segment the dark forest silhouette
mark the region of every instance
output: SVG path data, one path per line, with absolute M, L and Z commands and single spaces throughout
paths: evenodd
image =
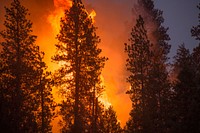
M 167 33 L 168 28 L 163 27 L 164 18 L 162 16 L 162 11 L 154 8 L 154 2 L 151 0 L 137 0 L 144 10 L 148 12 L 148 19 L 157 26 L 151 32 L 146 24 L 147 18 L 139 13 L 127 43 L 125 43 L 125 53 L 127 54 L 126 67 L 129 74 L 127 81 L 131 86 L 127 93 L 130 97 L 132 104 L 132 108 L 130 112 L 130 118 L 122 129 L 112 106 L 106 108 L 99 99 L 104 90 L 100 76 L 108 58 L 101 55 L 102 50 L 97 46 L 100 42 L 100 38 L 96 33 L 96 29 L 81 0 L 73 0 L 71 9 L 65 11 L 65 15 L 61 20 L 61 29 L 56 38 L 58 42 L 55 46 L 57 51 L 52 58 L 53 63 L 54 62 L 62 65 L 53 73 L 47 71 L 47 66 L 43 60 L 45 52 L 40 51 L 39 45 L 34 44 L 38 36 L 32 35 L 32 23 L 28 18 L 29 14 L 28 9 L 21 5 L 20 0 L 14 0 L 9 7 L 5 7 L 6 12 L 4 25 L 5 29 L 0 32 L 0 36 L 4 39 L 0 44 L 1 49 L 0 58 L 0 132 L 15 133 L 41 133 L 52 132 L 52 127 L 51 123 L 58 114 L 62 118 L 59 123 L 61 127 L 61 132 L 74 133 L 120 133 L 124 132 L 129 133 L 186 133 L 190 132 L 195 133 L 200 133 L 200 44 L 190 52 L 182 43 L 179 47 L 173 63 L 169 64 L 168 54 L 170 51 L 170 46 L 167 42 L 171 39 Z M 55 103 L 53 98 L 52 91 L 53 86 L 57 88 L 64 99 L 60 104 Z M 200 42 L 200 24 L 191 28 L 191 36 Z M 197 7 L 200 9 L 200 3 Z M 198 18 L 200 22 L 200 13 Z

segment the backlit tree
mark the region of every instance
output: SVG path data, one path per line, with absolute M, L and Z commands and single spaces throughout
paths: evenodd
M 106 108 L 105 111 L 103 113 L 102 118 L 103 116 L 103 121 L 102 125 L 104 125 L 100 128 L 99 128 L 101 131 L 101 133 L 122 133 L 122 130 L 120 126 L 120 122 L 118 121 L 116 113 L 113 108 L 113 107 L 110 106 L 107 110 Z
M 152 90 L 153 96 L 155 101 L 151 102 L 155 110 L 151 112 L 154 117 L 153 122 L 153 127 L 154 125 L 152 132 L 169 132 L 171 119 L 170 118 L 171 106 L 170 108 L 171 100 L 171 85 L 169 79 L 168 65 L 167 60 L 168 62 L 168 58 L 167 56 L 170 50 L 170 46 L 168 42 L 170 39 L 169 35 L 167 33 L 168 28 L 165 28 L 163 25 L 164 19 L 162 15 L 163 12 L 161 10 L 155 9 L 153 0 L 139 0 L 140 3 L 147 13 L 148 14 L 147 16 L 152 25 L 154 25 L 151 30 L 147 30 L 149 31 L 148 34 L 150 38 L 151 36 L 151 41 L 153 45 L 153 54 L 151 62 L 152 62 L 152 67 L 150 71 L 150 77 L 149 75 L 150 80 L 148 85 L 150 90 Z
M 62 115 L 63 121 L 63 132 L 75 132 L 77 133 L 82 132 L 86 132 L 91 130 L 92 124 L 92 105 L 94 105 L 94 100 L 102 90 L 100 77 L 101 71 L 104 66 L 104 62 L 106 61 L 106 58 L 100 56 L 102 50 L 98 48 L 98 44 L 100 41 L 99 37 L 96 34 L 96 27 L 94 27 L 91 19 L 83 4 L 80 0 L 73 0 L 71 9 L 65 11 L 65 16 L 61 20 L 61 28 L 60 32 L 57 37 L 59 42 L 56 46 L 57 52 L 52 60 L 60 64 L 60 68 L 56 71 L 54 81 L 55 85 L 60 88 L 60 91 L 64 98 L 63 102 L 62 102 L 60 114 Z
M 149 71 L 151 64 L 151 56 L 152 54 L 150 50 L 151 46 L 150 42 L 148 39 L 147 35 L 147 31 L 146 31 L 143 18 L 140 15 L 139 17 L 136 21 L 136 24 L 132 30 L 131 34 L 131 38 L 129 40 L 129 44 L 125 44 L 125 51 L 128 55 L 127 64 L 127 69 L 130 73 L 130 75 L 127 79 L 131 86 L 130 90 L 127 92 L 130 96 L 130 98 L 132 102 L 132 109 L 130 113 L 131 117 L 127 123 L 127 132 L 143 132 L 147 131 L 145 127 L 145 126 L 149 125 L 145 117 L 146 111 L 146 105 L 148 101 L 146 101 L 148 93 L 147 93 L 149 88 L 148 88 L 147 84 L 149 75 Z

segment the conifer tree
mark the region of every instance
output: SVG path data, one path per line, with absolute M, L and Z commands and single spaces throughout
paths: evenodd
M 200 112 L 200 96 L 199 98 L 200 92 L 200 43 L 198 46 L 193 49 L 192 58 L 192 67 L 194 68 L 195 76 L 194 78 L 193 76 L 195 83 L 195 87 L 193 89 L 193 94 L 194 94 L 192 98 L 193 98 L 192 101 L 193 101 L 192 104 L 193 105 L 192 112 L 193 116 L 194 120 L 193 118 L 191 125 L 193 126 L 193 130 L 196 132 L 200 132 L 200 126 L 199 122 L 200 118 L 200 114 L 197 112 Z
M 44 53 L 39 51 L 39 47 L 35 44 L 36 36 L 31 34 L 32 32 L 32 25 L 31 21 L 27 19 L 28 14 L 29 15 L 28 11 L 18 0 L 14 0 L 9 8 L 5 8 L 6 12 L 4 25 L 6 30 L 1 31 L 0 34 L 3 40 L 0 44 L 2 48 L 0 55 L 0 98 L 1 102 L 0 107 L 0 130 L 3 132 L 14 132 L 18 133 L 25 132 L 42 132 L 40 127 L 40 123 L 38 122 L 41 117 L 38 117 L 40 112 L 41 86 L 41 82 L 45 87 L 47 84 L 46 78 L 43 73 L 46 67 L 44 62 L 42 61 Z M 49 90 L 44 87 L 45 93 L 44 91 L 45 99 L 48 101 L 48 105 L 45 105 L 45 109 L 48 113 L 43 115 L 45 120 L 48 119 L 45 124 L 46 124 L 45 131 L 50 131 L 51 129 L 50 122 L 52 113 L 49 109 L 51 104 L 52 98 Z
M 195 38 L 199 43 L 193 50 L 192 57 L 193 61 L 193 65 L 195 69 L 194 72 L 195 70 L 195 79 L 197 86 L 198 94 L 197 92 L 198 96 L 200 92 L 200 79 L 199 81 L 200 77 L 200 2 L 199 5 L 197 7 L 199 10 L 198 18 L 199 24 L 195 27 L 192 28 L 191 32 L 193 37 L 195 37 Z M 198 101 L 200 100 L 198 97 Z M 199 101 L 198 103 L 200 103 Z
M 170 39 L 169 35 L 167 33 L 168 28 L 166 28 L 162 25 L 164 21 L 164 19 L 162 16 L 163 11 L 154 8 L 154 2 L 151 0 L 139 0 L 139 1 L 149 16 L 151 21 L 155 26 L 152 30 L 150 34 L 154 40 L 155 41 L 151 41 L 153 44 L 153 50 L 152 48 L 153 53 L 152 60 L 151 59 L 152 65 L 149 77 L 150 78 L 149 85 L 147 85 L 151 88 L 149 88 L 153 94 L 152 97 L 154 97 L 154 102 L 151 104 L 155 106 L 155 111 L 152 110 L 153 116 L 154 116 L 153 125 L 154 125 L 153 130 L 155 132 L 170 132 L 170 126 L 171 120 L 170 116 L 171 110 L 170 111 L 171 101 L 171 85 L 169 80 L 168 63 L 167 65 L 168 58 L 167 56 L 169 52 L 171 46 L 167 43 Z
M 192 36 L 195 37 L 196 40 L 200 41 L 200 13 L 199 11 L 198 18 L 199 20 L 197 21 L 199 21 L 197 26 L 192 27 L 191 32 Z M 200 11 L 200 2 L 199 5 L 197 7 Z
M 138 0 L 139 3 L 146 13 L 144 16 L 143 21 L 148 20 L 151 22 L 149 23 L 155 26 L 151 29 L 147 29 L 145 34 L 147 36 L 144 42 L 144 38 L 137 39 L 135 42 L 140 42 L 137 44 L 143 44 L 143 46 L 145 41 L 147 46 L 148 43 L 148 51 L 151 51 L 149 55 L 144 62 L 146 63 L 143 71 L 137 72 L 135 66 L 142 64 L 138 62 L 140 59 L 133 56 L 130 58 L 136 58 L 128 61 L 131 65 L 127 66 L 128 69 L 131 73 L 131 78 L 136 77 L 139 81 L 136 85 L 132 85 L 134 82 L 134 80 L 128 80 L 132 87 L 136 87 L 140 88 L 135 90 L 132 88 L 127 92 L 130 93 L 131 91 L 132 97 L 136 99 L 133 100 L 139 100 L 138 102 L 132 101 L 134 106 L 130 114 L 131 117 L 126 126 L 127 132 L 170 132 L 170 124 L 171 120 L 169 116 L 170 116 L 170 111 L 171 94 L 169 78 L 168 79 L 167 62 L 168 59 L 167 54 L 169 53 L 170 47 L 168 43 L 169 37 L 167 33 L 168 29 L 162 26 L 164 20 L 162 16 L 162 11 L 158 10 L 154 8 L 154 4 L 152 0 Z M 144 32 L 137 30 L 136 34 L 143 34 Z M 136 49 L 131 52 L 137 54 L 138 49 Z M 132 48 L 131 44 L 126 50 Z M 138 37 L 133 34 L 132 37 L 134 38 Z M 144 26 L 149 28 L 148 23 Z M 149 37 L 151 40 L 147 41 Z M 134 39 L 130 39 L 131 41 Z
M 131 118 L 130 119 L 127 124 L 127 132 L 143 132 L 147 131 L 146 127 L 148 124 L 147 120 L 145 120 L 146 106 L 147 102 L 146 100 L 148 96 L 148 88 L 147 84 L 149 75 L 149 71 L 151 64 L 151 54 L 152 56 L 150 49 L 151 45 L 149 39 L 148 41 L 147 32 L 145 29 L 143 17 L 139 16 L 140 17 L 136 20 L 136 24 L 132 30 L 131 34 L 131 38 L 129 39 L 130 43 L 131 44 L 125 44 L 125 53 L 126 51 L 128 55 L 127 64 L 127 69 L 130 73 L 130 77 L 129 75 L 128 80 L 131 86 L 131 89 L 127 92 L 130 96 L 130 98 L 132 102 L 132 109 L 130 113 Z
M 193 51 L 192 56 L 194 65 L 196 69 L 195 71 L 197 75 L 198 78 L 200 75 L 199 76 L 200 72 L 200 2 L 199 5 L 197 7 L 199 10 L 198 19 L 199 23 L 196 27 L 192 27 L 191 31 L 192 37 L 196 37 L 195 38 L 198 42 L 199 43 L 197 47 L 193 49 Z M 198 79 L 197 77 L 197 81 L 199 81 Z
M 46 71 L 46 67 L 44 67 L 44 68 L 40 70 L 41 74 L 41 75 L 38 87 L 39 88 L 37 93 L 37 97 L 39 98 L 38 102 L 39 106 L 37 110 L 36 115 L 38 127 L 39 132 L 44 133 L 52 132 L 52 127 L 51 123 L 53 120 L 55 116 L 55 107 L 57 106 L 54 100 L 52 93 L 52 77 L 51 73 Z
M 82 132 L 86 132 L 90 130 L 92 126 L 92 105 L 94 100 L 102 90 L 100 83 L 100 77 L 101 71 L 104 66 L 104 62 L 106 61 L 106 58 L 100 56 L 101 50 L 96 46 L 100 41 L 99 37 L 96 34 L 96 27 L 94 27 L 92 21 L 87 12 L 84 6 L 80 0 L 73 0 L 71 9 L 65 11 L 65 16 L 61 20 L 61 28 L 60 32 L 57 37 L 59 42 L 60 43 L 56 44 L 57 52 L 53 58 L 53 61 L 62 64 L 55 74 L 54 82 L 57 87 L 60 87 L 60 91 L 64 98 L 61 108 L 60 114 L 62 115 L 63 119 L 62 123 L 63 127 L 62 131 L 67 132 L 74 132 L 78 133 Z
M 95 125 L 94 129 L 91 130 L 92 133 L 121 133 L 123 132 L 122 128 L 120 127 L 120 123 L 117 118 L 116 112 L 114 110 L 112 106 L 106 107 L 100 102 L 99 101 L 95 109 L 96 110 L 95 117 Z
M 100 128 L 102 133 L 122 133 L 122 128 L 121 130 L 120 123 L 118 121 L 116 114 L 116 113 L 113 108 L 113 107 L 110 106 L 107 110 L 106 108 L 103 114 L 103 127 Z
M 179 48 L 175 57 L 175 61 L 173 65 L 174 71 L 175 72 L 177 76 L 173 88 L 174 95 L 173 100 L 173 108 L 174 112 L 172 116 L 173 120 L 174 120 L 175 126 L 171 127 L 173 132 L 180 132 L 184 133 L 189 132 L 193 132 L 195 133 L 200 132 L 199 124 L 200 116 L 198 112 L 200 111 L 200 97 L 199 99 L 200 91 L 200 44 L 198 44 L 198 46 L 194 48 L 192 53 L 187 49 L 186 49 L 184 45 L 179 46 Z M 198 41 L 200 40 L 199 36 L 200 34 L 199 29 L 199 25 L 196 25 L 198 26 L 192 28 L 191 31 L 192 36 Z M 197 5 L 198 9 L 200 9 L 200 5 Z
M 199 78 L 197 64 L 195 62 L 194 54 L 190 54 L 189 50 L 184 47 L 184 45 L 181 45 L 177 51 L 177 55 L 175 57 L 174 68 L 174 72 L 178 73 L 177 74 L 177 78 L 175 82 L 175 86 L 173 87 L 174 91 L 174 108 L 173 106 L 174 112 L 173 118 L 175 121 L 175 125 L 173 128 L 173 132 L 182 132 L 184 133 L 193 131 L 192 132 L 196 133 L 200 131 L 199 124 L 198 122 L 200 118 L 198 112 L 200 111 L 199 108 L 200 107 L 198 94 L 200 93 L 198 85 L 199 83 L 199 79 L 197 81 L 197 78 Z

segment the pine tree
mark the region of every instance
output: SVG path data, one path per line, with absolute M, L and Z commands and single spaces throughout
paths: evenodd
M 123 131 L 121 127 L 120 128 L 120 123 L 117 118 L 116 112 L 114 110 L 112 106 L 106 107 L 100 102 L 98 102 L 97 106 L 95 108 L 96 112 L 95 117 L 96 121 L 95 119 L 95 129 L 92 129 L 91 132 L 94 133 L 122 133 Z
M 133 91 L 133 88 L 128 92 L 135 96 L 130 96 L 140 101 L 136 102 L 132 101 L 134 105 L 130 113 L 131 117 L 126 126 L 127 132 L 170 132 L 170 124 L 171 120 L 170 115 L 171 109 L 170 111 L 171 105 L 171 89 L 170 91 L 171 86 L 169 80 L 169 75 L 167 69 L 167 63 L 168 59 L 167 55 L 169 52 L 171 46 L 167 43 L 170 39 L 167 33 L 168 28 L 163 27 L 162 24 L 164 20 L 162 16 L 162 11 L 154 8 L 154 4 L 152 0 L 138 0 L 139 3 L 146 13 L 144 16 L 143 21 L 149 20 L 151 25 L 155 25 L 151 28 L 153 29 L 149 29 L 149 23 L 144 24 L 147 28 L 146 35 L 147 40 L 150 39 L 148 42 L 150 54 L 146 60 L 146 68 L 142 71 L 138 72 L 130 72 L 134 75 L 131 77 L 135 77 L 138 73 L 137 80 L 141 81 L 136 84 L 137 85 L 132 85 L 133 81 L 128 81 L 131 83 L 131 87 L 138 87 L 137 91 Z M 140 62 L 136 62 L 141 58 L 136 58 L 128 61 L 133 65 L 129 71 L 138 70 L 133 67 L 141 64 Z M 144 33 L 138 30 L 139 34 Z M 143 44 L 144 40 L 138 44 Z M 143 72 L 143 76 L 138 75 L 142 73 Z M 139 38 L 140 41 L 144 39 Z M 135 50 L 135 54 L 137 50 L 138 52 L 138 49 Z M 128 46 L 131 48 L 132 50 L 132 46 Z M 142 89 L 144 91 L 138 91 Z M 133 120 L 133 116 L 135 117 Z
M 38 117 L 40 112 L 39 108 L 40 108 L 41 87 L 41 83 L 45 83 L 46 86 L 47 81 L 43 81 L 47 78 L 42 77 L 45 68 L 45 63 L 42 61 L 44 53 L 39 51 L 39 47 L 35 44 L 36 36 L 31 34 L 32 32 L 32 25 L 31 21 L 27 19 L 28 14 L 29 15 L 28 11 L 18 0 L 14 0 L 9 8 L 5 8 L 6 12 L 4 25 L 6 29 L 0 32 L 1 37 L 3 38 L 3 42 L 0 43 L 2 50 L 0 54 L 0 98 L 1 102 L 0 107 L 0 130 L 3 132 L 14 132 L 18 133 L 25 132 L 40 132 L 40 125 L 38 121 L 40 117 Z M 45 132 L 51 130 L 50 123 L 52 114 L 48 111 L 49 114 L 45 114 L 45 119 L 48 119 L 46 123 Z M 50 90 L 44 90 L 47 92 L 43 93 L 46 95 L 45 99 L 48 99 L 48 106 L 45 107 L 48 110 L 51 103 L 51 98 Z
M 116 113 L 113 108 L 113 107 L 110 106 L 109 108 L 104 111 L 103 116 L 103 125 L 102 123 L 103 127 L 101 128 L 99 129 L 101 129 L 101 133 L 122 133 L 122 128 L 121 130 L 120 124 L 117 119 Z
M 196 79 L 197 75 L 196 71 L 197 69 L 192 54 L 190 54 L 189 50 L 184 47 L 182 44 L 179 48 L 175 57 L 174 68 L 174 70 L 177 74 L 177 79 L 175 82 L 175 86 L 173 87 L 174 91 L 174 119 L 176 124 L 173 128 L 174 133 L 175 132 L 181 132 L 185 133 L 188 132 L 192 132 L 196 133 L 200 131 L 199 128 L 199 120 L 200 118 L 198 112 L 200 111 L 199 108 L 199 102 L 198 93 L 199 95 L 198 83 Z
M 196 133 L 200 132 L 200 123 L 199 125 L 200 116 L 198 112 L 200 112 L 200 97 L 199 99 L 200 91 L 200 44 L 195 48 L 194 48 L 192 53 L 187 49 L 186 49 L 184 45 L 179 46 L 179 48 L 175 57 L 175 61 L 173 65 L 174 69 L 174 73 L 177 75 L 173 88 L 174 95 L 173 98 L 173 109 L 174 111 L 172 117 L 174 121 L 174 125 L 172 128 L 174 133 L 175 132 L 180 132 L 184 133 L 191 132 Z M 198 41 L 200 40 L 199 35 L 200 34 L 199 29 L 199 25 L 196 25 L 198 26 L 192 28 L 191 31 L 192 36 Z M 200 9 L 200 5 L 197 5 L 198 9 Z M 199 16 L 200 18 L 200 13 Z
M 193 131 L 198 132 L 200 132 L 200 122 L 199 124 L 200 118 L 200 114 L 197 112 L 200 112 L 200 96 L 199 98 L 200 92 L 200 43 L 198 46 L 193 49 L 192 58 L 193 63 L 192 64 L 193 69 L 194 67 L 195 77 L 193 77 L 195 82 L 195 88 L 192 89 L 194 89 L 193 94 L 194 94 L 192 98 L 193 102 L 193 108 L 192 110 L 193 116 L 194 120 L 193 118 L 191 125 L 193 126 Z
M 147 130 L 148 122 L 145 115 L 146 111 L 147 98 L 148 93 L 148 89 L 147 82 L 148 84 L 149 71 L 151 64 L 151 55 L 152 55 L 150 50 L 151 46 L 150 41 L 149 41 L 147 36 L 147 32 L 145 29 L 143 17 L 139 16 L 140 17 L 136 20 L 136 24 L 132 30 L 131 34 L 131 38 L 129 39 L 130 43 L 131 44 L 125 44 L 125 53 L 126 51 L 128 55 L 127 64 L 127 69 L 130 73 L 130 77 L 129 75 L 128 80 L 131 86 L 131 89 L 127 92 L 130 96 L 130 98 L 132 102 L 132 109 L 130 113 L 131 118 L 130 119 L 127 124 L 127 132 L 146 132 Z
M 177 80 L 175 81 L 174 94 L 174 100 L 173 98 L 174 104 L 174 114 L 173 116 L 176 124 L 174 124 L 173 131 L 176 132 L 180 132 L 184 131 L 187 132 L 189 131 L 184 129 L 187 125 L 186 123 L 188 122 L 185 116 L 187 116 L 188 108 L 190 106 L 189 103 L 190 103 L 188 99 L 189 95 L 191 95 L 190 92 L 190 88 L 193 84 L 192 80 L 193 78 L 193 71 L 191 68 L 191 57 L 190 53 L 188 49 L 186 49 L 184 45 L 181 45 L 177 51 L 177 55 L 175 56 L 174 69 L 174 73 L 178 73 L 177 76 Z M 185 125 L 184 123 L 185 121 Z
M 162 15 L 164 13 L 161 10 L 157 9 L 155 9 L 154 5 L 154 1 L 150 0 L 139 0 L 139 4 L 144 8 L 144 12 L 145 10 L 148 14 L 146 19 L 145 17 L 144 20 L 147 19 L 155 26 L 151 31 L 149 31 L 148 35 L 152 35 L 151 39 L 153 36 L 154 41 L 151 40 L 154 46 L 154 51 L 159 54 L 158 50 L 159 51 L 161 51 L 161 57 L 160 57 L 163 62 L 166 63 L 167 59 L 168 59 L 167 55 L 170 51 L 171 46 L 168 43 L 168 42 L 170 39 L 169 35 L 167 34 L 168 28 L 166 28 L 162 25 L 164 21 L 164 19 Z
M 195 39 L 200 41 L 200 12 L 198 16 L 199 22 L 199 24 L 197 26 L 193 27 L 192 26 L 191 32 L 192 36 L 196 38 Z M 200 11 L 200 2 L 199 5 L 197 7 Z
M 94 105 L 93 99 L 97 97 L 102 90 L 100 83 L 100 77 L 101 71 L 104 66 L 104 62 L 106 61 L 106 57 L 100 57 L 101 49 L 98 48 L 97 45 L 100 41 L 99 37 L 96 34 L 96 27 L 93 26 L 92 21 L 87 12 L 82 2 L 77 0 L 73 0 L 72 7 L 68 10 L 65 11 L 65 16 L 61 20 L 61 28 L 60 32 L 57 37 L 59 42 L 60 43 L 56 44 L 57 52 L 55 56 L 53 57 L 53 61 L 62 64 L 55 74 L 54 82 L 57 87 L 60 87 L 60 91 L 64 98 L 61 108 L 60 114 L 62 115 L 63 119 L 62 123 L 64 132 L 75 132 L 77 133 L 82 132 L 86 132 L 91 129 L 92 125 L 92 104 Z
M 39 88 L 38 92 L 37 93 L 37 97 L 39 98 L 38 102 L 39 106 L 37 111 L 36 114 L 38 126 L 39 132 L 44 133 L 52 132 L 52 127 L 51 123 L 55 115 L 55 107 L 57 106 L 55 102 L 52 94 L 52 90 L 53 86 L 52 85 L 52 81 L 51 79 L 52 77 L 50 72 L 46 72 L 46 67 L 42 69 L 41 70 L 41 75 L 38 88 Z
M 153 43 L 153 47 L 152 51 L 153 51 L 152 61 L 151 61 L 153 65 L 150 71 L 150 75 L 149 88 L 152 92 L 153 94 L 154 100 L 153 104 L 155 108 L 155 111 L 151 112 L 154 117 L 153 122 L 153 131 L 156 132 L 170 132 L 171 120 L 170 116 L 171 110 L 170 103 L 171 105 L 171 85 L 169 80 L 168 65 L 167 63 L 168 59 L 167 55 L 169 52 L 171 46 L 167 43 L 170 39 L 169 35 L 167 33 L 168 28 L 166 28 L 162 25 L 165 19 L 161 16 L 163 12 L 159 10 L 154 8 L 154 2 L 151 0 L 140 0 L 141 4 L 145 10 L 148 14 L 150 18 L 151 23 L 155 25 L 150 34 L 154 40 L 155 41 L 150 41 Z

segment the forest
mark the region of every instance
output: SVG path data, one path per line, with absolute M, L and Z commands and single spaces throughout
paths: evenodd
M 58 42 L 54 46 L 56 50 L 50 60 L 58 66 L 54 72 L 48 69 L 48 63 L 44 61 L 45 53 L 36 42 L 38 36 L 33 34 L 33 28 L 34 24 L 30 18 L 31 12 L 22 4 L 20 0 L 12 0 L 9 6 L 5 6 L 5 18 L 0 18 L 2 20 L 6 19 L 3 24 L 3 28 L 0 28 L 0 132 L 5 133 L 49 133 L 53 132 L 70 133 L 200 133 L 200 3 L 196 5 L 199 12 L 198 16 L 198 25 L 194 25 L 191 29 L 190 34 L 198 43 L 192 51 L 186 48 L 184 43 L 180 44 L 176 54 L 171 62 L 169 57 L 170 49 L 173 44 L 169 44 L 170 37 L 168 33 L 169 28 L 164 26 L 163 11 L 154 7 L 154 0 L 136 0 L 141 8 L 147 12 L 144 16 L 139 10 L 134 25 L 130 28 L 131 33 L 126 37 L 128 42 L 124 42 L 122 51 L 127 56 L 124 60 L 127 75 L 125 80 L 129 87 L 123 95 L 128 95 L 131 103 L 131 109 L 129 113 L 129 118 L 123 126 L 121 123 L 115 109 L 111 104 L 106 104 L 105 99 L 101 97 L 105 92 L 106 86 L 103 79 L 102 72 L 109 58 L 102 54 L 104 50 L 99 47 L 102 40 L 97 31 L 102 28 L 95 26 L 93 14 L 88 13 L 87 9 L 81 0 L 71 0 L 70 7 L 64 11 L 63 17 L 59 18 L 59 27 L 58 34 L 54 36 Z M 57 102 L 52 90 L 56 90 L 61 99 Z M 155 27 L 150 29 L 147 24 L 150 20 Z M 57 129 L 55 132 L 52 127 Z

